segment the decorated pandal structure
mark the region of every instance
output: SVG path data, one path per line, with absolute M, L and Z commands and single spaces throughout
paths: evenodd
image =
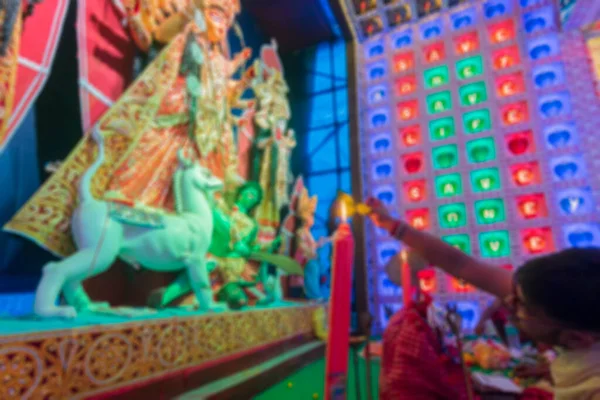
M 315 262 L 317 245 L 310 232 L 317 199 L 309 196 L 300 176 L 293 183 L 290 170 L 290 154 L 296 144 L 293 130 L 287 128 L 290 117 L 287 88 L 275 43 L 264 45 L 252 64 L 249 48 L 230 57 L 226 40 L 241 6 L 237 0 L 209 0 L 176 4 L 166 12 L 150 2 L 123 2 L 129 37 L 144 52 L 159 42 L 161 50 L 110 108 L 96 102 L 88 116 L 87 133 L 53 174 L 4 228 L 35 243 L 61 258 L 44 266 L 34 305 L 35 316 L 2 320 L 0 327 L 0 399 L 157 398 L 157 389 L 166 398 L 225 378 L 288 351 L 281 364 L 313 359 L 323 355 L 323 345 L 314 338 L 313 315 L 322 307 L 319 302 L 297 302 L 284 298 L 288 277 L 305 275 L 308 293 L 310 264 Z M 22 27 L 19 9 L 0 12 L 5 31 L 0 72 L 7 89 L 1 94 L 4 113 L 0 122 L 0 140 L 4 146 L 14 131 L 13 119 L 32 85 L 26 65 L 9 62 L 28 55 L 31 33 Z M 143 286 L 144 269 L 168 275 L 172 279 L 149 292 L 146 304 L 128 304 L 124 298 L 114 299 L 118 284 L 110 275 L 116 270 L 126 270 Z M 55 21 L 64 18 L 66 2 L 48 1 L 30 18 Z M 205 388 L 207 398 L 243 386 L 248 380 Z

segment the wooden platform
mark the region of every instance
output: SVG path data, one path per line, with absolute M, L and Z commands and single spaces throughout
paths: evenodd
M 193 315 L 151 319 L 132 322 L 79 327 L 22 334 L 0 335 L 0 366 L 3 372 L 3 380 L 0 386 L 0 399 L 29 399 L 48 398 L 71 399 L 169 399 L 263 362 L 309 342 L 313 337 L 312 317 L 317 305 L 300 305 L 287 307 L 201 315 Z

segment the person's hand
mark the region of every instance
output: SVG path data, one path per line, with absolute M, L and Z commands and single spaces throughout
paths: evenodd
M 369 215 L 370 218 L 378 227 L 389 231 L 394 225 L 396 221 L 391 215 L 383 203 L 379 200 L 375 198 L 371 197 L 366 200 L 366 205 L 370 207 L 371 211 Z

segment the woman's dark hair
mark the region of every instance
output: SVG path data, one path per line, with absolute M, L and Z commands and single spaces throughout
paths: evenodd
M 236 200 L 244 192 L 247 190 L 252 190 L 256 192 L 257 196 L 255 205 L 252 209 L 247 211 L 249 212 L 253 211 L 257 206 L 261 204 L 264 196 L 263 190 L 258 182 L 254 181 L 248 181 L 238 188 L 236 195 Z
M 543 310 L 547 315 L 573 329 L 600 332 L 600 248 L 588 248 L 584 249 L 570 249 L 528 261 L 516 272 L 515 278 L 523 293 L 526 302 Z

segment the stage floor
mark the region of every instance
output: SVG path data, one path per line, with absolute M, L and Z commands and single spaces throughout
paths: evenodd
M 324 399 L 324 391 L 325 359 L 323 358 L 298 371 L 254 398 L 254 400 L 308 400 L 312 399 L 317 400 Z M 364 357 L 358 357 L 358 375 L 357 375 L 352 353 L 349 358 L 348 385 L 347 400 L 367 400 L 366 391 L 366 363 Z M 372 395 L 372 399 L 378 399 L 378 383 L 380 367 L 380 362 L 378 358 L 371 361 L 372 371 L 371 383 Z M 361 394 L 357 395 L 357 378 Z

